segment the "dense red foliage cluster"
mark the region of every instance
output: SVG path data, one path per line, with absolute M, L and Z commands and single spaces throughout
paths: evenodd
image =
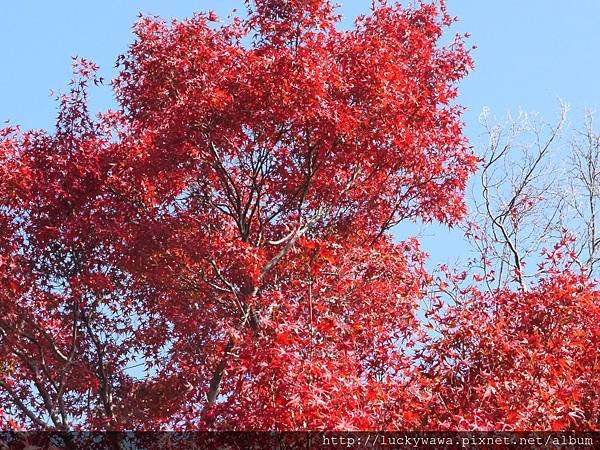
M 598 430 L 600 422 L 600 379 L 598 375 L 600 339 L 600 294 L 595 283 L 569 270 L 563 241 L 558 243 L 539 268 L 543 274 L 531 290 L 517 292 L 501 289 L 485 293 L 473 286 L 459 287 L 465 284 L 460 277 L 451 277 L 453 287 L 440 286 L 455 296 L 453 307 L 443 308 L 442 299 L 447 293 L 441 292 L 437 302 L 428 311 L 429 320 L 438 335 L 422 352 L 426 376 L 434 381 L 432 392 L 437 394 L 432 407 L 435 426 L 453 430 L 567 430 Z
M 95 80 L 95 64 L 81 59 L 70 94 L 63 96 L 55 132 L 3 129 L 0 142 L 0 397 L 2 428 L 63 429 L 332 429 L 595 428 L 598 423 L 598 293 L 594 285 L 563 270 L 554 273 L 529 292 L 482 294 L 473 287 L 453 293 L 464 300 L 426 312 L 433 326 L 419 315 L 432 283 L 417 241 L 395 243 L 389 230 L 400 221 L 412 218 L 454 224 L 465 214 L 462 191 L 477 162 L 463 138 L 455 86 L 472 64 L 460 38 L 444 47 L 438 41 L 452 19 L 430 3 L 408 8 L 380 3 L 350 31 L 337 30 L 338 17 L 328 0 L 255 0 L 247 17 L 221 26 L 212 12 L 171 24 L 145 17 L 136 26 L 137 40 L 119 61 L 120 72 L 113 84 L 120 109 L 91 118 L 86 107 L 87 84 Z

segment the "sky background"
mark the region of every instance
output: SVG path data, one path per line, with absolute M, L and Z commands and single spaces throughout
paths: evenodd
M 478 47 L 473 52 L 476 68 L 461 85 L 459 102 L 467 108 L 465 115 L 466 132 L 474 146 L 480 145 L 482 129 L 477 123 L 482 107 L 488 107 L 500 119 L 509 111 L 536 111 L 551 122 L 558 114 L 558 97 L 571 105 L 570 121 L 575 125 L 581 124 L 585 108 L 600 109 L 600 59 L 597 54 L 600 47 L 600 0 L 576 0 L 569 2 L 558 0 L 447 0 L 448 11 L 461 19 L 453 31 L 471 33 L 469 43 Z M 171 18 L 183 18 L 202 10 L 214 10 L 224 19 L 235 8 L 244 11 L 243 0 L 205 0 L 104 0 L 100 2 L 84 2 L 80 0 L 63 0 L 45 1 L 21 0 L 3 2 L 0 18 L 0 47 L 2 54 L 0 77 L 0 120 L 22 125 L 24 129 L 52 127 L 57 107 L 50 95 L 51 90 L 64 90 L 71 76 L 71 56 L 81 56 L 95 61 L 101 68 L 100 75 L 108 80 L 115 76 L 114 63 L 118 55 L 126 51 L 133 38 L 131 27 L 140 12 Z M 432 255 L 432 263 L 453 261 L 467 255 L 459 230 L 451 232 L 440 226 L 418 227 L 404 224 L 395 231 L 399 238 L 421 232 L 423 247 Z M 368 11 L 371 0 L 341 0 L 345 26 L 350 26 L 355 15 Z M 92 90 L 92 107 L 95 111 L 115 106 L 109 86 Z

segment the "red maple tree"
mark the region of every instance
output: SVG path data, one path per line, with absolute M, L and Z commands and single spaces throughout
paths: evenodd
M 585 328 L 580 317 L 598 317 L 596 288 L 583 281 L 583 295 L 573 307 L 569 275 L 558 273 L 530 294 L 501 292 L 494 299 L 472 292 L 476 314 L 462 306 L 434 315 L 444 334 L 432 337 L 418 313 L 431 284 L 417 240 L 395 243 L 389 230 L 400 221 L 417 218 L 453 225 L 465 214 L 462 192 L 477 163 L 462 134 L 461 107 L 455 104 L 456 84 L 472 65 L 460 36 L 446 46 L 440 44 L 441 33 L 453 22 L 444 9 L 425 2 L 411 9 L 379 2 L 370 15 L 358 18 L 352 31 L 339 30 L 335 10 L 327 0 L 254 0 L 246 17 L 221 26 L 212 12 L 169 24 L 157 18 L 142 18 L 134 28 L 138 39 L 118 62 L 121 71 L 112 84 L 120 109 L 91 117 L 86 108 L 88 83 L 97 81 L 95 64 L 79 59 L 71 92 L 62 97 L 55 132 L 4 129 L 0 141 L 0 386 L 3 428 L 54 429 L 225 429 L 229 430 L 374 429 L 451 429 L 468 427 L 591 426 L 598 421 L 597 381 L 593 377 L 598 337 L 597 320 Z M 550 341 L 540 327 L 560 313 L 568 315 Z M 540 381 L 540 393 L 528 397 L 531 407 L 518 409 L 533 380 Z M 499 365 L 516 344 L 525 354 Z M 557 413 L 541 420 L 542 405 Z M 550 372 L 538 369 L 553 358 Z
M 477 283 L 464 278 L 464 274 L 449 276 L 439 284 L 436 299 L 428 309 L 426 321 L 436 336 L 419 350 L 425 375 L 433 384 L 429 421 L 436 429 L 455 430 L 598 430 L 600 422 L 600 378 L 598 374 L 600 362 L 598 349 L 600 345 L 600 294 L 595 283 L 579 271 L 570 270 L 575 260 L 568 250 L 570 238 L 566 237 L 545 254 L 539 269 L 540 276 L 532 287 L 515 291 L 505 287 L 487 291 L 477 287 Z

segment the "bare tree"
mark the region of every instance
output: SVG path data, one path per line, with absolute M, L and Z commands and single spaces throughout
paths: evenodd
M 473 187 L 472 203 L 473 209 L 469 222 L 468 235 L 478 251 L 483 255 L 483 266 L 490 289 L 497 288 L 516 282 L 521 290 L 527 290 L 527 279 L 534 275 L 526 266 L 532 256 L 537 255 L 550 238 L 560 233 L 562 220 L 561 216 L 565 208 L 565 197 L 561 192 L 564 169 L 557 158 L 556 149 L 561 139 L 568 109 L 567 105 L 561 105 L 560 116 L 553 125 L 543 122 L 538 115 L 520 112 L 515 119 L 510 114 L 504 123 L 493 122 L 489 109 L 484 110 L 479 118 L 489 142 L 481 154 L 482 167 Z
M 576 236 L 573 250 L 577 256 L 577 261 L 588 276 L 595 276 L 600 258 L 600 230 L 598 221 L 600 209 L 600 134 L 594 131 L 593 113 L 589 110 L 586 114 L 583 130 L 576 130 L 569 144 L 569 170 L 566 182 L 568 195 L 564 197 L 570 213 L 563 217 L 565 228 L 570 230 Z
M 515 118 L 510 115 L 503 123 L 492 119 L 489 109 L 482 111 L 480 119 L 487 142 L 481 153 L 482 164 L 479 174 L 472 187 L 472 210 L 466 226 L 467 236 L 481 258 L 486 281 L 490 290 L 515 284 L 522 290 L 527 290 L 528 280 L 539 275 L 538 261 L 542 250 L 552 246 L 566 234 L 572 237 L 568 244 L 576 265 L 590 277 L 598 276 L 600 254 L 600 134 L 594 130 L 593 112 L 586 112 L 583 129 L 567 126 L 568 105 L 561 103 L 559 116 L 554 123 L 546 123 L 536 114 L 521 113 Z

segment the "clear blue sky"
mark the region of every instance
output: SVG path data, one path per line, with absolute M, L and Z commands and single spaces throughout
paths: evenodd
M 600 72 L 600 0 L 575 0 L 570 2 L 559 0 L 447 0 L 449 11 L 461 19 L 455 31 L 471 33 L 470 43 L 478 46 L 474 53 L 476 68 L 462 84 L 460 102 L 469 109 L 466 115 L 467 133 L 475 144 L 480 131 L 476 121 L 483 106 L 488 106 L 499 116 L 510 110 L 539 111 L 544 117 L 553 118 L 557 112 L 557 96 L 563 99 L 572 106 L 571 121 L 580 121 L 584 107 L 600 110 L 600 88 L 598 83 Z M 12 124 L 20 124 L 25 128 L 49 127 L 54 123 L 55 105 L 49 95 L 50 89 L 63 90 L 70 77 L 71 56 L 78 55 L 91 59 L 101 66 L 101 74 L 107 79 L 113 78 L 115 57 L 125 51 L 132 39 L 131 26 L 140 11 L 170 18 L 182 18 L 200 10 L 214 9 L 223 18 L 234 8 L 244 9 L 243 0 L 109 0 L 97 1 L 65 0 L 44 1 L 21 0 L 3 2 L 0 18 L 0 47 L 2 51 L 2 66 L 0 72 L 0 122 L 9 119 Z M 423 244 L 436 260 L 445 260 L 448 256 L 464 254 L 464 246 L 456 233 L 451 234 L 437 227 L 429 227 Z M 347 24 L 356 14 L 368 10 L 371 0 L 339 0 Z M 109 87 L 103 87 L 93 93 L 93 109 L 107 108 L 113 104 Z M 398 235 L 403 236 L 414 231 L 413 226 L 398 230 Z

